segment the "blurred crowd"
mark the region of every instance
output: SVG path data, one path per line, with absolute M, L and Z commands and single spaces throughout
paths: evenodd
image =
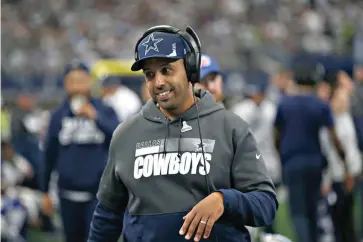
M 203 43 L 203 51 L 217 57 L 223 68 L 240 68 L 251 62 L 255 65 L 266 66 L 266 58 L 284 62 L 295 52 L 303 50 L 312 52 L 335 53 L 350 53 L 352 49 L 354 28 L 363 26 L 363 2 L 358 0 L 260 0 L 256 1 L 234 0 L 221 1 L 217 0 L 184 1 L 156 0 L 152 1 L 140 0 L 131 1 L 95 0 L 81 0 L 77 1 L 63 0 L 44 1 L 34 0 L 7 0 L 2 4 L 2 69 L 13 75 L 27 75 L 37 73 L 56 74 L 71 58 L 78 58 L 91 63 L 101 58 L 131 58 L 135 55 L 131 47 L 143 31 L 152 25 L 165 23 L 182 27 L 189 25 L 196 29 Z
M 307 92 L 302 93 L 295 81 L 296 75 L 296 70 L 291 70 L 271 76 L 260 71 L 251 71 L 247 76 L 239 97 L 232 102 L 228 102 L 229 97 L 225 95 L 223 72 L 212 57 L 203 56 L 208 59 L 205 63 L 213 63 L 201 74 L 202 82 L 195 87 L 206 89 L 211 93 L 217 102 L 223 103 L 225 107 L 241 117 L 249 123 L 265 161 L 268 170 L 278 191 L 280 202 L 284 203 L 286 198 L 281 198 L 286 191 L 286 186 L 283 175 L 284 171 L 284 165 L 275 146 L 274 135 L 274 125 L 277 115 L 278 107 L 285 97 L 303 96 L 310 95 L 315 96 L 328 104 L 331 108 L 336 130 L 345 150 L 350 170 L 355 177 L 349 192 L 353 196 L 363 194 L 363 181 L 361 177 L 362 166 L 363 136 L 363 63 L 357 64 L 351 78 L 343 69 L 327 70 L 323 67 L 314 88 Z M 62 233 L 62 227 L 59 223 L 59 219 L 48 214 L 44 208 L 43 194 L 41 190 L 44 174 L 44 158 L 43 143 L 48 127 L 50 115 L 50 109 L 38 108 L 37 103 L 37 97 L 30 93 L 21 93 L 17 96 L 15 105 L 11 109 L 7 106 L 2 106 L 1 135 L 2 151 L 1 155 L 2 227 L 2 235 L 9 240 L 23 238 L 27 238 L 26 232 L 31 228 L 45 232 Z M 330 242 L 359 241 L 357 240 L 334 240 L 334 223 L 337 219 L 349 225 L 348 231 L 352 236 L 359 237 L 359 231 L 354 230 L 357 226 L 349 215 L 353 215 L 353 210 L 348 211 L 344 214 L 335 215 L 335 221 L 327 212 L 330 206 L 333 210 L 340 202 L 341 197 L 333 188 L 342 181 L 341 168 L 337 154 L 327 136 L 322 133 L 319 141 L 328 163 L 325 165 L 319 200 L 319 211 L 317 225 L 321 231 L 320 242 Z M 150 99 L 146 86 L 142 84 L 139 96 L 122 84 L 119 77 L 111 76 L 105 78 L 102 85 L 102 95 L 104 103 L 112 107 L 121 122 L 140 110 L 142 104 Z M 58 175 L 56 169 L 52 175 L 49 193 L 52 206 L 60 213 L 59 196 L 56 183 Z M 277 231 L 272 225 L 263 232 L 250 228 L 253 236 L 263 238 L 267 238 Z M 344 208 L 353 208 L 354 200 L 349 204 L 343 204 Z M 316 73 L 312 68 L 309 72 Z
M 2 75 L 10 76 L 26 82 L 28 77 L 39 74 L 53 77 L 61 74 L 65 65 L 75 58 L 91 64 L 100 59 L 134 58 L 133 48 L 137 39 L 148 27 L 158 24 L 167 24 L 182 27 L 190 25 L 195 29 L 203 43 L 203 52 L 215 57 L 221 69 L 244 70 L 244 84 L 239 85 L 240 78 L 227 83 L 224 79 L 220 88 L 226 88 L 218 94 L 225 106 L 254 125 L 256 136 L 272 158 L 267 165 L 277 186 L 281 183 L 281 168 L 274 148 L 272 127 L 278 102 L 283 95 L 292 95 L 297 91 L 290 68 L 292 56 L 299 52 L 317 53 L 327 56 L 339 54 L 353 57 L 351 72 L 335 64 L 333 68 L 335 81 L 341 84 L 341 91 L 329 94 L 327 100 L 338 116 L 343 113 L 363 118 L 363 70 L 353 66 L 363 66 L 363 1 L 357 0 L 215 0 L 184 1 L 178 0 L 129 0 L 52 0 L 48 1 L 30 0 L 6 0 L 2 5 Z M 10 241 L 26 235 L 26 228 L 30 226 L 47 231 L 55 231 L 54 221 L 41 210 L 42 202 L 39 190 L 39 176 L 42 172 L 42 144 L 49 120 L 50 107 L 39 107 L 35 93 L 25 91 L 16 96 L 14 105 L 8 106 L 7 100 L 1 100 L 1 110 L 2 172 L 1 176 L 2 208 L 2 232 Z M 122 121 L 140 109 L 142 103 L 150 98 L 144 86 L 140 86 L 139 97 L 125 86 L 119 86 L 120 79 L 113 77 L 103 83 L 103 101 L 114 108 Z M 362 153 L 362 133 L 359 124 L 354 127 L 355 145 Z M 57 206 L 56 173 L 51 188 L 53 202 Z M 266 110 L 262 113 L 256 102 L 266 101 Z M 333 193 L 331 187 L 321 187 L 327 197 Z M 262 119 L 268 123 L 260 130 L 257 121 Z M 130 110 L 123 106 L 118 108 L 119 102 L 128 102 Z M 5 235 L 3 228 L 9 228 Z M 266 135 L 272 139 L 265 139 Z

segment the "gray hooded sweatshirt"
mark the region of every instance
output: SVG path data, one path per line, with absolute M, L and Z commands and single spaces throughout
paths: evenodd
M 264 226 L 272 223 L 278 206 L 274 187 L 266 169 L 264 162 L 248 124 L 236 115 L 217 104 L 208 92 L 201 91 L 199 102 L 181 116 L 171 121 L 166 118 L 153 101 L 146 103 L 140 113 L 127 120 L 116 129 L 111 142 L 108 163 L 100 183 L 98 194 L 99 203 L 94 214 L 90 233 L 89 241 L 116 241 L 122 232 L 123 241 L 135 242 L 140 241 L 145 242 L 186 241 L 178 232 L 183 224 L 183 217 L 200 201 L 215 191 L 222 192 L 224 199 L 224 213 L 214 226 L 210 238 L 203 241 L 250 241 L 250 236 L 245 226 Z M 197 107 L 199 111 L 200 132 L 199 133 Z

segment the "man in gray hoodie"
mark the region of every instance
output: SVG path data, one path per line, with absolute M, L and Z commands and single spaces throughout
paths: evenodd
M 259 227 L 271 224 L 276 214 L 278 205 L 274 187 L 266 169 L 261 153 L 256 146 L 256 142 L 247 123 L 215 102 L 211 95 L 204 91 L 194 95 L 194 84 L 199 80 L 200 60 L 200 45 L 196 35 L 191 28 L 187 28 L 187 34 L 170 26 L 157 26 L 147 31 L 136 44 L 135 53 L 136 62 L 132 66 L 132 71 L 143 70 L 148 89 L 152 98 L 143 107 L 140 113 L 127 120 L 118 127 L 114 133 L 111 143 L 108 163 L 103 175 L 98 193 L 99 202 L 94 214 L 88 241 L 117 241 L 121 234 L 123 241 L 134 242 L 156 242 L 193 240 L 239 242 L 252 241 L 245 226 Z

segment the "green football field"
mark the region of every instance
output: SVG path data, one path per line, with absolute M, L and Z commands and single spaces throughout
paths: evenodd
M 293 241 L 295 241 L 295 238 L 289 214 L 288 208 L 288 204 L 280 204 L 280 205 L 277 216 L 275 222 L 275 227 L 277 231 L 277 233 L 279 233 L 286 236 L 292 240 Z M 55 242 L 60 242 L 62 241 L 61 237 L 49 236 L 46 235 L 42 233 L 35 231 L 30 231 L 30 235 L 29 233 L 30 238 L 29 242 L 46 242 L 50 241 Z M 360 201 L 356 200 L 356 210 L 355 208 L 356 222 L 357 228 L 360 228 L 359 223 L 360 225 L 360 221 L 359 217 L 360 211 L 359 202 Z
M 290 220 L 288 212 L 288 206 L 284 204 L 280 204 L 280 207 L 275 222 L 276 224 L 276 228 L 277 232 L 287 236 L 288 238 L 292 239 L 293 242 L 294 240 L 294 234 L 292 229 Z M 48 241 L 61 242 L 62 240 L 60 237 L 48 236 L 45 234 L 35 231 L 31 231 L 29 235 L 30 235 L 30 240 L 28 241 L 35 242 L 44 242 Z

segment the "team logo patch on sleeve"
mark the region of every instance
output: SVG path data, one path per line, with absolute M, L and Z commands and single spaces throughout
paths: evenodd
M 205 139 L 201 140 L 198 138 L 181 138 L 180 141 L 176 138 L 167 139 L 166 145 L 166 149 L 164 149 L 164 141 L 163 139 L 141 142 L 136 144 L 134 168 L 134 178 L 139 179 L 143 177 L 159 176 L 180 174 L 183 175 L 189 174 L 198 175 L 207 175 L 210 171 L 210 162 L 212 159 L 212 155 L 214 148 L 215 140 Z M 202 146 L 205 154 L 203 159 Z M 180 151 L 180 156 L 178 155 L 178 151 Z

